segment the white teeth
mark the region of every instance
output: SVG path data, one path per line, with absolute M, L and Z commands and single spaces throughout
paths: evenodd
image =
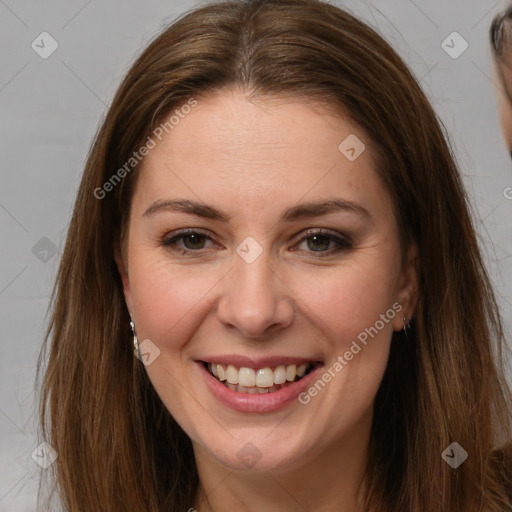
M 266 367 L 257 371 L 255 383 L 257 387 L 262 388 L 271 387 L 274 383 L 274 374 L 271 368 Z
M 297 368 L 296 372 L 299 377 L 303 377 L 304 376 L 308 365 L 306 364 L 308 363 L 304 363 L 300 365 Z
M 292 364 L 294 365 L 289 365 L 286 369 L 286 377 L 287 381 L 293 381 L 295 378 L 297 373 L 296 372 L 296 365 Z
M 246 387 L 254 387 L 256 383 L 256 377 L 254 369 L 250 368 L 242 367 L 239 371 L 239 377 L 238 377 L 240 385 Z
M 231 384 L 238 384 L 239 382 L 239 372 L 236 367 L 232 365 L 228 365 L 226 371 L 226 375 L 227 381 Z
M 262 393 L 276 391 L 276 387 L 291 382 L 295 381 L 297 377 L 301 378 L 305 376 L 307 370 L 311 365 L 311 363 L 303 363 L 298 366 L 294 364 L 288 365 L 279 365 L 273 369 L 269 367 L 256 369 L 245 367 L 238 368 L 233 365 L 226 365 L 214 363 L 210 363 L 208 367 L 211 373 L 232 390 L 250 393 Z
M 284 365 L 280 365 L 275 368 L 274 373 L 274 383 L 277 384 L 282 384 L 287 381 L 286 380 L 286 368 Z
M 218 377 L 220 381 L 222 381 L 226 380 L 226 376 L 224 368 L 222 364 L 218 364 L 216 365 L 217 367 Z

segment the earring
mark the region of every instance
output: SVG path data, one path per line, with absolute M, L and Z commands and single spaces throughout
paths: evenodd
M 132 321 L 130 321 L 130 326 L 133 333 L 133 337 L 134 353 L 136 355 L 138 354 L 140 360 L 140 349 L 138 343 L 137 334 L 136 336 L 134 322 Z
M 406 337 L 408 337 L 408 333 L 410 329 L 410 323 L 409 319 L 405 316 L 403 316 L 404 325 L 403 330 Z

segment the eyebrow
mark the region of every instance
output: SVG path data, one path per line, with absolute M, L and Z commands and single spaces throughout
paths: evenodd
M 358 203 L 339 198 L 335 198 L 324 201 L 304 203 L 291 207 L 284 211 L 281 218 L 283 221 L 292 222 L 305 219 L 318 217 L 329 214 L 343 211 L 357 214 L 372 221 L 372 217 L 368 210 Z M 182 212 L 208 219 L 228 223 L 232 217 L 221 210 L 215 207 L 187 199 L 174 199 L 170 200 L 157 200 L 144 212 L 143 217 L 150 217 L 158 213 L 173 211 Z

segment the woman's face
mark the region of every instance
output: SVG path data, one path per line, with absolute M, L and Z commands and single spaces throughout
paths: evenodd
M 225 90 L 197 103 L 144 159 L 133 198 L 127 238 L 127 262 L 117 261 L 122 275 L 127 305 L 134 321 L 149 378 L 168 410 L 192 439 L 196 455 L 234 469 L 297 468 L 341 445 L 356 451 L 367 443 L 374 399 L 386 366 L 393 331 L 403 329 L 403 315 L 410 317 L 415 305 L 416 277 L 412 260 L 402 268 L 398 232 L 390 198 L 374 170 L 371 142 L 358 127 L 341 118 L 312 108 L 307 101 L 276 99 L 252 103 L 240 93 Z M 225 372 L 232 382 L 229 387 L 219 381 Z M 223 365 L 215 368 L 216 377 L 209 372 L 208 364 Z M 309 372 L 299 380 L 295 373 Z

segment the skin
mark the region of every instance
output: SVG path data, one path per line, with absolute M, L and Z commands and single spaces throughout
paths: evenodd
M 392 332 L 404 328 L 403 314 L 410 319 L 417 301 L 417 253 L 412 247 L 402 267 L 397 226 L 389 195 L 375 172 L 371 143 L 359 127 L 309 101 L 274 98 L 250 102 L 240 90 L 223 90 L 216 95 L 199 99 L 196 106 L 144 159 L 133 198 L 124 262 L 117 256 L 126 302 L 140 340 L 149 339 L 160 349 L 160 356 L 145 370 L 163 402 L 192 440 L 201 484 L 196 502 L 190 505 L 200 512 L 241 510 L 294 511 L 298 510 L 354 512 L 370 432 L 373 402 L 386 366 Z M 288 355 L 323 361 L 327 369 L 347 350 L 360 332 L 371 326 L 397 301 L 404 307 L 307 406 L 296 402 L 279 411 L 261 414 L 237 412 L 219 403 L 210 393 L 194 361 L 213 354 L 238 354 L 250 357 Z M 367 209 L 371 218 L 347 210 L 289 223 L 281 220 L 282 211 L 298 203 L 324 200 L 335 197 L 354 202 Z M 161 211 L 145 217 L 144 213 L 155 201 L 178 198 L 194 200 L 220 208 L 232 217 L 228 224 L 181 212 Z M 323 228 L 352 238 L 353 246 L 333 254 L 334 241 L 322 239 L 321 251 L 333 253 L 322 258 L 303 232 L 309 228 Z M 197 228 L 214 239 L 180 239 L 175 252 L 161 245 L 162 240 L 182 228 Z M 338 150 L 339 143 L 354 132 L 367 148 L 353 163 Z M 255 261 L 249 264 L 234 251 L 247 236 L 252 236 L 264 250 Z M 236 453 L 249 442 L 256 446 L 262 457 L 249 469 L 239 460 Z M 188 255 L 179 254 L 188 247 Z
M 500 116 L 502 132 L 506 146 L 512 156 L 512 100 L 510 92 L 512 89 L 512 62 L 510 62 L 511 58 L 507 56 L 508 57 L 503 57 L 498 60 L 495 67 L 497 77 L 501 87 L 498 95 L 498 99 Z

